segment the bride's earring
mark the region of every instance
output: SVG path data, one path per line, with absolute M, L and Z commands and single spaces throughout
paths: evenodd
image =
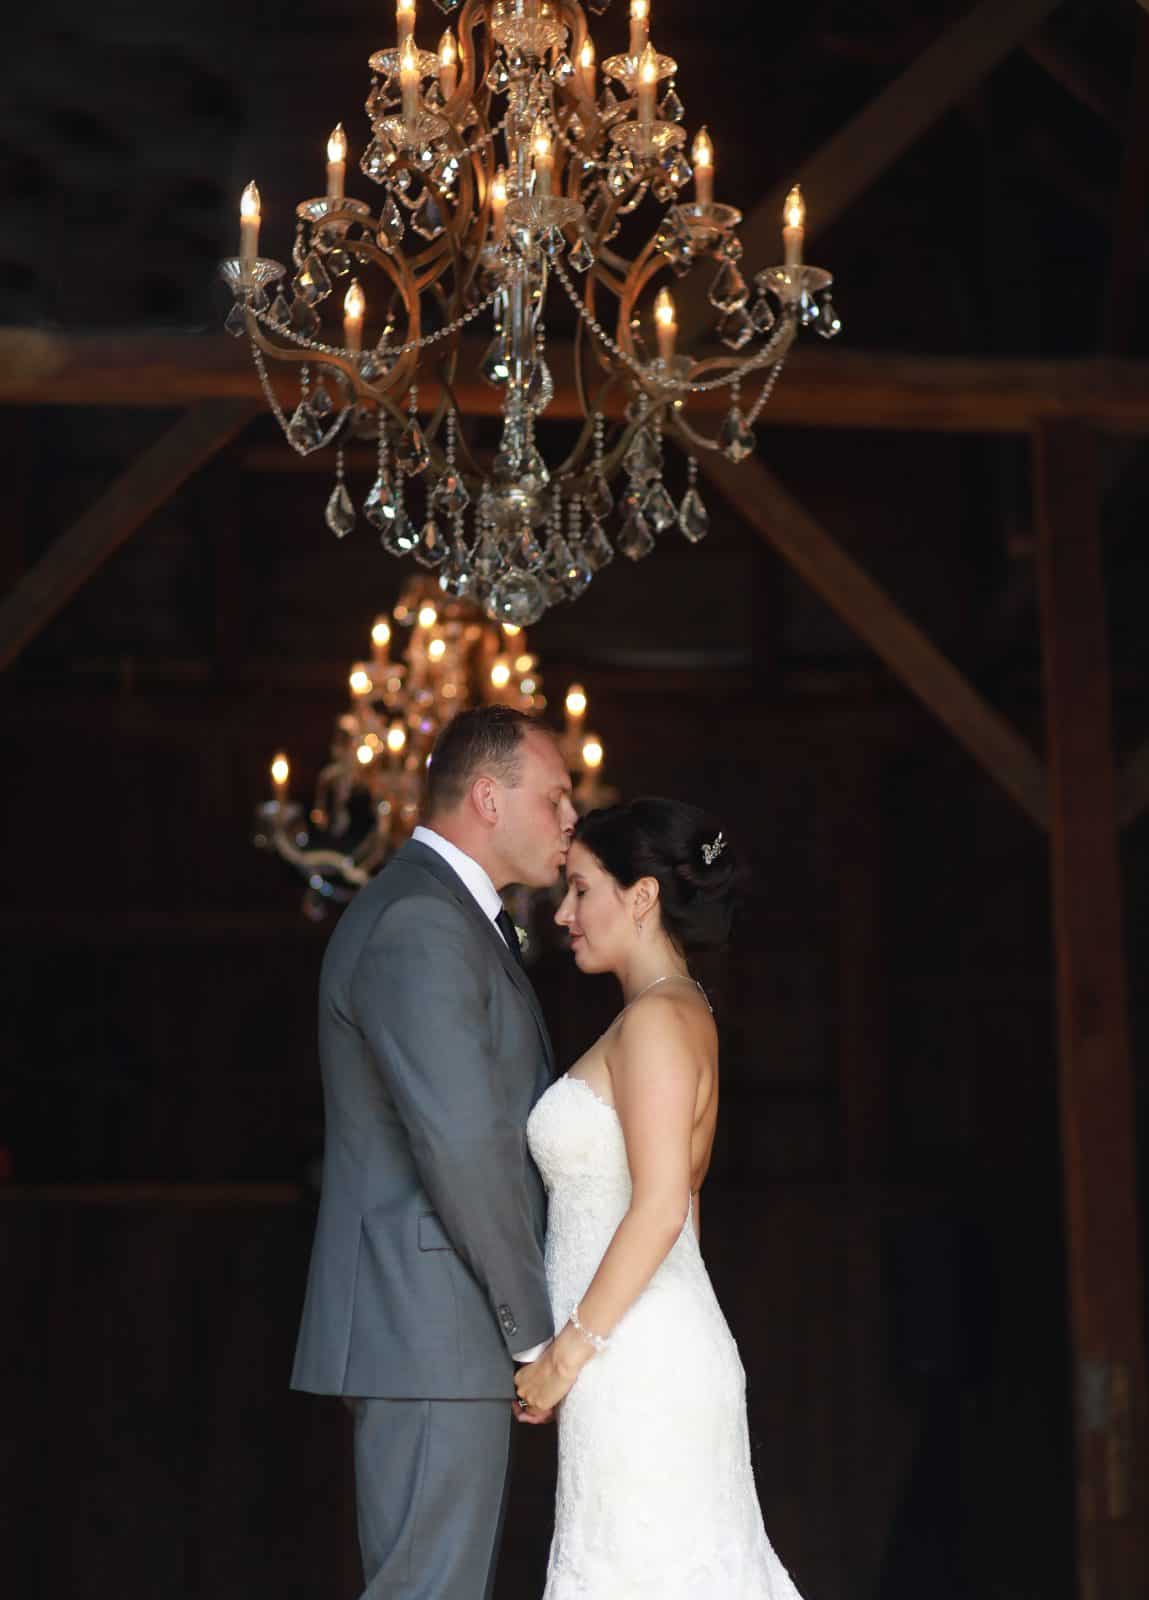
M 635 929 L 640 937 L 642 934 L 644 925 L 643 920 L 640 916 L 636 915 L 633 920 L 634 920 Z

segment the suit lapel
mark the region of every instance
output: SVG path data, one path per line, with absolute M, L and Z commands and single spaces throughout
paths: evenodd
M 437 852 L 417 840 L 408 840 L 393 858 L 425 870 L 447 889 L 487 940 L 491 941 L 504 970 L 531 1009 L 543 1043 L 548 1067 L 552 1076 L 554 1071 L 553 1049 L 548 1030 L 536 992 L 524 968 L 511 952 L 498 928 L 484 912 L 460 877 Z

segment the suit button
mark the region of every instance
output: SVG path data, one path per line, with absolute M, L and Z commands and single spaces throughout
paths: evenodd
M 509 1307 L 501 1304 L 497 1309 L 497 1313 L 502 1329 L 507 1336 L 514 1336 L 517 1332 L 517 1324 Z

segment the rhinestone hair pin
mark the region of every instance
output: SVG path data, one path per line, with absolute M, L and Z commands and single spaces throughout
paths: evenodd
M 712 842 L 702 844 L 701 850 L 704 862 L 707 866 L 711 865 L 723 851 L 726 843 L 722 832 L 720 831 Z

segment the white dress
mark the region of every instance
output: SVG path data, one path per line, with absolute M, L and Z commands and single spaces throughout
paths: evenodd
M 737 1347 L 717 1302 L 689 1216 L 681 1234 L 644 1292 L 616 1326 L 608 1348 L 586 1364 L 558 1412 L 559 1467 L 555 1525 L 544 1600 L 801 1600 L 767 1538 L 758 1503 L 749 1451 L 744 1374 Z M 623 1133 L 617 1114 L 584 1080 L 568 1076 L 558 1079 L 536 1104 L 527 1126 L 528 1141 L 549 1193 L 546 1269 L 556 1325 L 560 1327 L 588 1287 L 630 1201 L 631 1186 Z

